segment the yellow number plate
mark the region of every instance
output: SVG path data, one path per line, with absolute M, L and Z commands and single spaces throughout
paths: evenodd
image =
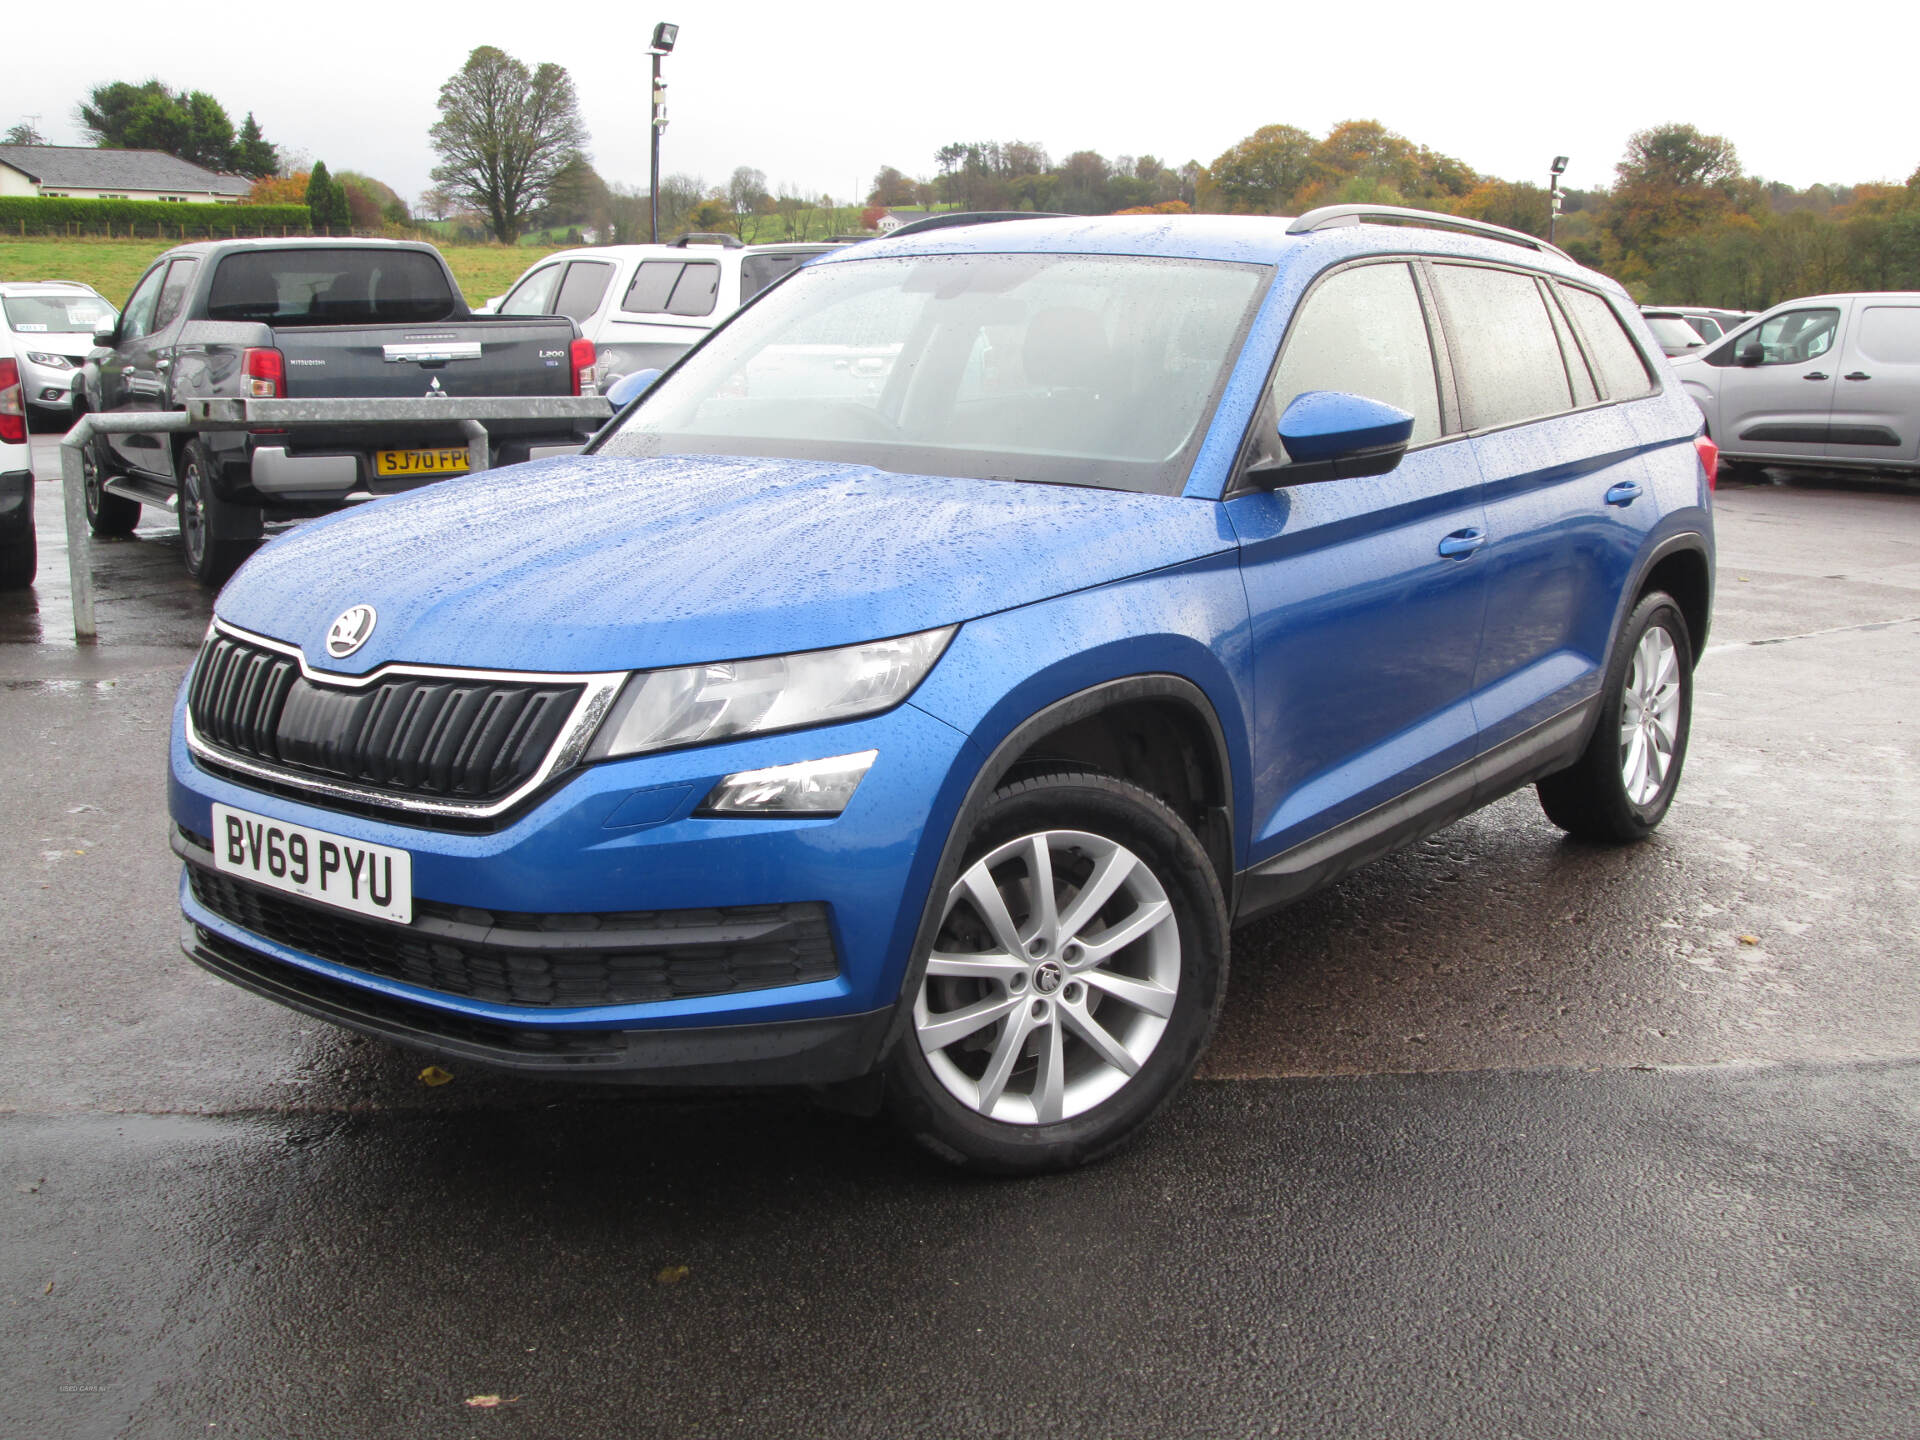
M 468 449 L 463 447 L 428 450 L 384 450 L 376 453 L 376 473 L 382 477 L 427 474 L 465 473 L 471 467 Z

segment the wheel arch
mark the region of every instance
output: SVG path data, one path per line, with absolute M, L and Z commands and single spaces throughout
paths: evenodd
M 1064 759 L 1090 765 L 1101 744 L 1127 746 L 1114 738 L 1133 728 L 1144 736 L 1155 733 L 1153 726 L 1172 726 L 1198 748 L 1196 758 L 1203 776 L 1201 794 L 1212 798 L 1210 824 L 1195 831 L 1216 869 L 1231 912 L 1234 893 L 1233 767 L 1225 730 L 1208 694 L 1193 681 L 1172 673 L 1143 673 L 1102 681 L 1051 701 L 1010 728 L 987 754 L 970 781 L 948 828 L 907 957 L 894 1018 L 876 1063 L 883 1063 L 911 1021 L 910 998 L 920 982 L 923 960 L 940 922 L 943 898 L 957 878 L 966 845 L 990 799 L 1005 779 L 1023 766 Z

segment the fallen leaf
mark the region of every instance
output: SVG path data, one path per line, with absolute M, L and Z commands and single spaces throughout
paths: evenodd
M 655 1277 L 656 1283 L 665 1286 L 676 1285 L 690 1276 L 690 1267 L 683 1265 L 670 1265 L 658 1271 Z
M 418 1079 L 430 1087 L 437 1087 L 450 1082 L 455 1078 L 452 1074 L 438 1065 L 431 1065 L 419 1072 Z
M 53 1293 L 55 1282 L 50 1280 L 46 1285 L 43 1291 L 43 1295 L 47 1295 Z
M 468 1407 L 477 1408 L 495 1408 L 507 1403 L 512 1402 L 497 1394 L 486 1394 L 467 1397 L 464 1402 Z
M 1739 944 L 1747 946 L 1756 946 L 1760 944 L 1760 939 L 1757 935 L 1749 934 L 1742 934 L 1737 937 Z

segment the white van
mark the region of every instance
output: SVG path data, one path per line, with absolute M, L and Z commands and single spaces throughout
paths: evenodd
M 1920 292 L 1864 292 L 1797 299 L 1773 307 L 1711 348 L 1670 361 L 1703 414 L 1725 462 L 1920 471 Z
M 627 373 L 668 367 L 748 300 L 813 257 L 840 247 L 831 243 L 798 243 L 746 246 L 730 235 L 689 234 L 669 244 L 594 247 L 561 251 L 543 258 L 523 274 L 504 296 L 482 308 L 507 317 L 559 314 L 571 317 L 596 345 L 598 373 L 603 391 Z

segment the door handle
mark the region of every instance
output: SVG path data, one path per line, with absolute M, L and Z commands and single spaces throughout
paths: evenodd
M 155 361 L 155 369 L 163 371 L 170 369 L 172 361 L 167 358 L 161 358 Z
M 1814 371 L 1803 375 L 1803 379 L 1811 381 L 1825 381 L 1830 377 L 1824 372 L 1818 371 Z
M 1481 529 L 1470 528 L 1450 533 L 1439 542 L 1438 552 L 1442 557 L 1459 558 L 1469 555 L 1485 544 L 1486 536 Z
M 1642 494 L 1642 488 L 1637 482 L 1625 481 L 1614 485 L 1606 491 L 1604 498 L 1606 504 L 1623 507 L 1629 505 Z
M 1860 371 L 1855 371 L 1844 376 L 1845 379 L 1851 381 L 1862 381 L 1871 379 L 1870 374 Z

